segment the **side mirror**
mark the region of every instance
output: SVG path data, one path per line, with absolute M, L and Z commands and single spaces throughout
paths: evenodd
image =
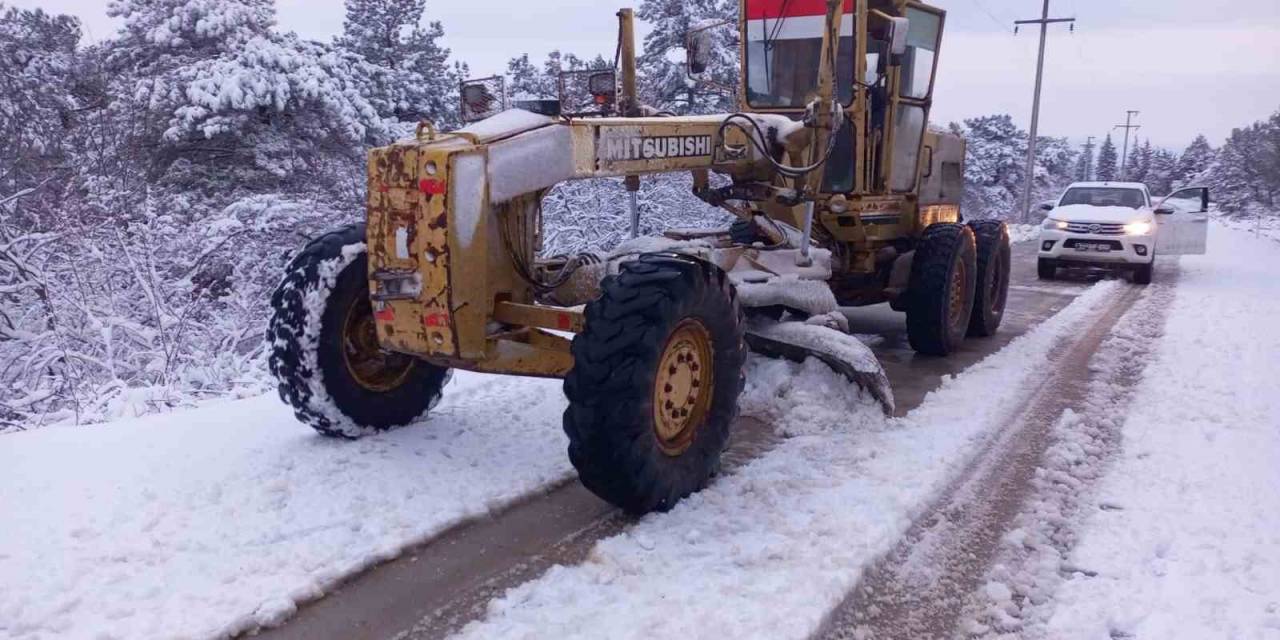
M 909 22 L 908 18 L 902 17 L 889 17 L 888 28 L 888 37 L 890 45 L 890 54 L 895 60 L 907 52 L 907 37 L 909 29 Z
M 1177 211 L 1172 207 L 1165 205 L 1161 205 L 1154 210 L 1154 213 L 1160 215 L 1173 215 Z
M 1045 202 L 1040 205 L 1039 208 L 1042 211 L 1047 211 L 1045 212 L 1051 211 L 1055 208 L 1055 204 L 1051 202 Z
M 712 29 L 724 23 L 715 23 L 692 30 L 686 34 L 687 70 L 690 77 L 696 78 L 705 73 L 712 64 L 715 45 Z

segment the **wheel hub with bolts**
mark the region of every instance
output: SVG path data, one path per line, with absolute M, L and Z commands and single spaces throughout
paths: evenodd
M 412 357 L 383 351 L 378 342 L 371 304 L 367 297 L 360 297 L 352 302 L 345 317 L 342 335 L 343 349 L 343 359 L 349 373 L 360 386 L 372 392 L 386 392 L 401 385 L 414 367 L 415 361 Z
M 699 426 L 704 420 L 710 405 L 713 391 L 714 367 L 710 334 L 701 321 L 687 317 L 676 326 L 664 347 L 655 379 L 653 393 L 654 430 L 660 449 L 667 455 L 677 456 L 685 452 L 691 444 Z

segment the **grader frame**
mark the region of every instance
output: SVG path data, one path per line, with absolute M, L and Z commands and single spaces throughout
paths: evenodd
M 422 126 L 416 139 L 372 151 L 369 158 L 369 272 L 379 340 L 385 349 L 419 356 L 444 366 L 496 373 L 561 377 L 574 366 L 568 340 L 551 331 L 579 332 L 585 321 L 580 309 L 546 305 L 521 268 L 513 253 L 531 261 L 540 247 L 539 203 L 546 190 L 564 180 L 692 171 L 695 193 L 747 220 L 758 214 L 809 232 L 834 254 L 832 285 L 843 304 L 867 304 L 886 300 L 906 284 L 886 282 L 886 255 L 893 259 L 909 250 L 909 240 L 933 223 L 959 220 L 958 187 L 943 193 L 941 175 L 958 176 L 964 142 L 947 135 L 921 129 L 910 164 L 894 163 L 895 112 L 908 103 L 928 114 L 929 93 L 917 98 L 899 97 L 901 67 L 886 64 L 880 89 L 859 82 L 839 115 L 826 108 L 811 109 L 809 128 L 787 126 L 804 109 L 750 108 L 747 84 L 742 82 L 740 100 L 777 138 L 766 141 L 797 165 L 817 160 L 838 116 L 847 122 L 856 154 L 844 167 L 853 174 L 853 190 L 824 193 L 821 170 L 793 178 L 782 178 L 751 143 L 748 127 L 726 128 L 724 115 L 680 117 L 647 116 L 637 97 L 632 12 L 619 11 L 621 77 L 620 116 L 545 120 L 507 115 L 444 135 Z M 857 0 L 852 19 L 841 19 L 847 2 L 826 2 L 824 45 L 815 104 L 830 105 L 836 92 L 835 45 L 841 23 L 856 30 L 853 78 L 867 78 L 868 21 L 878 18 L 883 29 L 909 10 L 936 16 L 939 36 L 943 12 L 906 0 Z M 885 119 L 871 127 L 869 110 L 876 91 L 888 101 L 876 109 Z M 890 190 L 895 170 L 913 174 L 904 192 Z M 730 176 L 733 186 L 714 190 L 708 179 L 711 171 Z M 732 264 L 747 248 L 738 247 L 712 258 Z M 738 29 L 746 35 L 749 4 L 744 2 Z M 922 178 L 935 193 L 922 195 L 916 185 Z M 539 167 L 527 163 L 529 153 L 539 153 Z M 741 56 L 747 57 L 748 38 L 743 37 Z

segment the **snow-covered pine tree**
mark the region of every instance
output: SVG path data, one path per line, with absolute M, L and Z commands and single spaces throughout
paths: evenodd
M 560 74 L 567 71 L 579 71 L 612 68 L 612 62 L 599 55 L 592 59 L 586 61 L 575 54 L 552 50 L 540 67 L 533 64 L 527 53 L 510 59 L 505 76 L 508 98 L 512 100 L 554 99 L 558 98 Z
M 1102 181 L 1114 181 L 1118 179 L 1118 155 L 1109 133 L 1104 140 L 1099 150 L 1095 175 L 1097 180 Z
M 1135 144 L 1128 161 L 1127 170 L 1129 180 L 1135 182 L 1147 182 L 1152 162 L 1154 152 L 1149 139 L 1140 144 L 1135 138 Z
M 1205 175 L 1222 209 L 1230 213 L 1249 213 L 1255 215 L 1274 212 L 1280 196 L 1280 176 L 1275 175 L 1280 169 L 1280 112 L 1268 121 L 1257 122 L 1247 127 L 1234 129 Z
M 277 34 L 274 29 L 274 3 L 269 0 L 113 0 L 109 12 L 125 20 L 121 36 L 103 46 L 105 90 L 111 101 L 97 116 L 99 126 L 125 132 L 127 148 L 118 149 L 128 160 L 143 165 L 148 182 L 201 191 L 225 202 L 236 193 L 321 188 L 355 200 L 363 183 L 348 174 L 362 162 L 364 145 L 388 140 L 391 132 L 372 104 L 352 89 L 368 76 L 366 65 L 323 44 L 301 40 L 294 34 Z
M 1019 220 L 1024 184 L 1028 134 L 1017 126 L 1010 115 L 1001 114 L 968 119 L 962 124 L 951 123 L 950 130 L 966 138 L 965 190 L 962 205 L 965 216 L 972 218 L 1001 218 Z M 1037 200 L 1055 197 L 1073 180 L 1079 156 L 1067 140 L 1062 138 L 1038 137 L 1037 142 L 1037 158 L 1033 198 Z
M 1073 174 L 1074 181 L 1088 181 L 1092 179 L 1094 163 L 1094 154 L 1096 145 L 1089 139 L 1082 147 L 1077 159 Z
M 506 77 L 506 90 L 509 98 L 513 100 L 554 99 L 557 93 L 554 79 L 548 78 L 541 69 L 532 64 L 527 53 L 510 59 L 507 66 Z
M 352 53 L 383 71 L 373 76 L 377 96 L 370 96 L 383 117 L 403 121 L 431 120 L 438 126 L 448 127 L 457 124 L 457 94 L 460 78 L 448 60 L 450 51 L 439 43 L 445 33 L 440 22 L 422 23 L 426 0 L 347 0 L 343 34 L 337 38 L 338 47 Z
M 966 186 L 962 203 L 965 215 L 972 218 L 1007 217 L 1014 215 L 1017 209 L 1019 190 L 1024 183 L 1027 134 L 1015 125 L 1010 115 L 1002 114 L 964 120 L 963 126 L 953 123 L 951 129 L 966 138 L 967 146 L 965 169 Z
M 1216 151 L 1212 147 L 1205 136 L 1202 134 L 1197 136 L 1183 152 L 1178 159 L 1175 177 L 1175 182 L 1184 183 L 1193 181 L 1212 165 Z
M 74 72 L 80 29 L 76 19 L 63 15 L 54 16 L 37 9 L 5 8 L 0 4 L 0 199 L 42 183 L 64 159 L 64 143 L 78 105 L 73 96 Z M 40 203 L 41 199 L 13 200 L 15 212 Z
M 652 29 L 644 39 L 643 54 L 638 63 L 642 75 L 640 89 L 642 100 L 660 109 L 682 114 L 716 113 L 735 110 L 739 69 L 738 30 L 731 24 L 712 28 L 716 43 L 714 59 L 704 78 L 710 83 L 699 83 L 688 77 L 685 65 L 685 37 L 691 30 L 725 20 L 734 21 L 737 15 L 737 3 L 733 0 L 643 0 L 636 16 L 649 23 Z
M 1176 178 L 1177 166 L 1177 156 L 1171 152 L 1164 149 L 1154 149 L 1151 155 L 1149 166 L 1144 180 L 1153 195 L 1169 195 L 1175 187 L 1182 186 Z

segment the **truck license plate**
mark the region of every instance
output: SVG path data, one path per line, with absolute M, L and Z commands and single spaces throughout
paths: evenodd
M 1081 243 L 1076 243 L 1076 251 L 1086 252 L 1090 251 L 1099 252 L 1108 252 L 1112 250 L 1111 246 L 1107 244 Z

